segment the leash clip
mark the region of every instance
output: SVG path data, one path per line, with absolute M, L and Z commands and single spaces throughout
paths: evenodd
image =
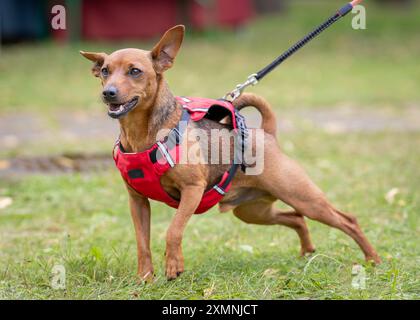
M 224 96 L 224 99 L 229 101 L 232 102 L 240 96 L 244 90 L 246 88 L 249 86 L 253 86 L 257 84 L 258 83 L 258 79 L 256 78 L 257 74 L 253 74 L 249 76 L 248 76 L 247 80 L 243 83 L 242 84 L 238 84 L 234 90 L 228 93 Z

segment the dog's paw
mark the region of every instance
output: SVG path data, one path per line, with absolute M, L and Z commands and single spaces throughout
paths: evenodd
M 365 259 L 367 263 L 372 263 L 374 265 L 378 265 L 382 263 L 382 261 L 380 257 L 376 253 L 371 256 L 366 256 Z
M 168 258 L 167 256 L 166 263 L 166 277 L 168 281 L 174 280 L 175 279 L 181 275 L 184 271 L 184 263 L 182 257 L 178 257 Z
M 311 246 L 310 247 L 304 248 L 302 247 L 300 252 L 300 256 L 303 257 L 309 256 L 313 254 L 316 250 L 315 247 Z

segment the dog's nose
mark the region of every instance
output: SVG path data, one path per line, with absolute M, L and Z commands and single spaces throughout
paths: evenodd
M 104 89 L 102 93 L 104 98 L 107 100 L 111 100 L 116 99 L 118 91 L 116 87 L 112 86 L 110 86 Z

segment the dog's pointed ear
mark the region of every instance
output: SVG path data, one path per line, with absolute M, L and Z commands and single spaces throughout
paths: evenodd
M 94 64 L 91 70 L 92 70 L 92 74 L 96 77 L 99 77 L 101 68 L 107 55 L 108 54 L 102 53 L 89 52 L 79 51 L 82 56 L 95 63 Z
M 181 25 L 178 25 L 165 32 L 165 33 L 158 43 L 155 45 L 151 52 L 154 64 L 154 67 L 157 73 L 162 73 L 171 67 L 180 48 L 184 37 L 185 30 L 185 26 Z

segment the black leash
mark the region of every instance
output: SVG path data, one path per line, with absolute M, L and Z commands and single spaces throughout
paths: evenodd
M 251 85 L 255 85 L 269 73 L 274 70 L 274 69 L 313 39 L 333 24 L 346 15 L 351 11 L 355 5 L 359 4 L 363 0 L 354 0 L 341 8 L 333 15 L 315 29 L 300 40 L 291 47 L 267 66 L 256 73 L 249 76 L 246 82 L 237 85 L 235 89 L 229 93 L 225 95 L 224 99 L 232 101 L 239 97 L 241 95 L 245 88 Z

